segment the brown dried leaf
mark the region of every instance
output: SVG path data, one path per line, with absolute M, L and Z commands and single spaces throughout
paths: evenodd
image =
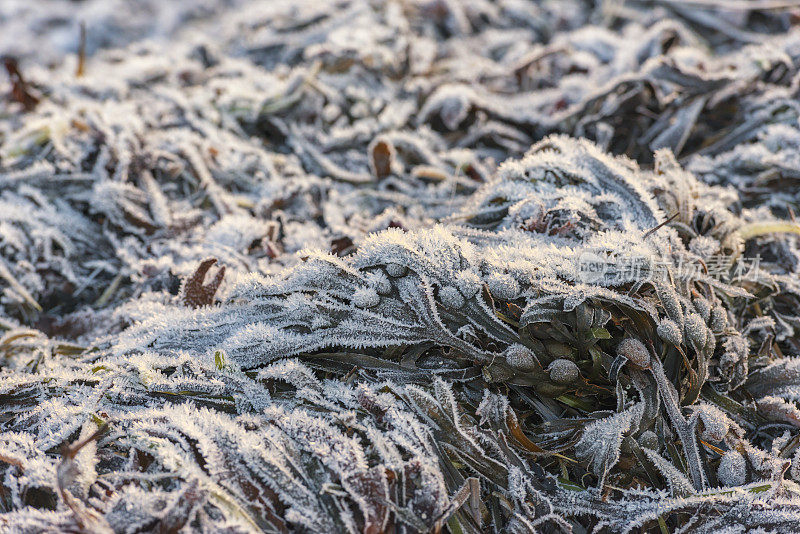
M 211 266 L 217 262 L 217 258 L 209 258 L 202 261 L 195 272 L 190 277 L 185 280 L 181 294 L 183 303 L 189 307 L 195 308 L 213 304 L 214 296 L 224 277 L 225 271 L 225 266 L 220 267 L 213 280 L 208 285 L 202 285 L 205 277 Z
M 372 174 L 378 179 L 382 179 L 392 174 L 392 166 L 395 156 L 395 148 L 390 142 L 384 139 L 378 138 L 369 146 L 370 158 L 369 162 Z
M 29 84 L 27 83 L 19 70 L 18 63 L 15 58 L 7 56 L 3 58 L 5 68 L 7 72 L 12 85 L 11 97 L 13 101 L 20 103 L 26 111 L 32 111 L 41 100 L 32 93 Z

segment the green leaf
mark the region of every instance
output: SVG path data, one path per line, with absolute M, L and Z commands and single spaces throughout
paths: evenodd
M 587 489 L 578 484 L 569 480 L 559 477 L 558 480 L 559 486 L 566 490 L 573 491 L 585 491 Z
M 224 352 L 221 350 L 217 350 L 214 354 L 214 362 L 216 367 L 220 370 L 224 369 L 225 365 L 226 365 Z
M 598 339 L 611 339 L 611 335 L 606 328 L 601 327 L 591 329 L 591 333 L 593 338 Z

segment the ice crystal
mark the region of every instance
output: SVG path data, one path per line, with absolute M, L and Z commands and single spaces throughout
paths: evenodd
M 744 484 L 746 480 L 746 462 L 743 456 L 738 451 L 728 451 L 722 457 L 718 469 L 717 475 L 720 482 L 727 486 L 738 486 Z
M 625 411 L 595 422 L 585 428 L 579 441 L 575 446 L 576 452 L 580 458 L 589 459 L 592 471 L 599 477 L 599 485 L 602 486 L 608 472 L 619 460 L 621 443 L 624 434 L 637 427 L 642 416 L 643 410 L 643 404 L 636 404 Z

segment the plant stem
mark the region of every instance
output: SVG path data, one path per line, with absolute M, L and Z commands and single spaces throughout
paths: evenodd
M 651 360 L 651 369 L 667 413 L 683 445 L 691 478 L 695 489 L 699 491 L 706 487 L 706 479 L 693 429 L 690 426 L 680 411 L 679 401 L 676 390 L 665 374 L 661 361 L 654 355 Z

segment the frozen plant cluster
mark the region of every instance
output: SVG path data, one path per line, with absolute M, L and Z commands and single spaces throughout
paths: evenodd
M 143 2 L 137 11 L 124 2 L 41 0 L 36 10 L 14 0 L 0 6 L 6 76 L 0 86 L 0 474 L 0 533 L 79 532 L 365 532 L 793 532 L 800 519 L 800 228 L 794 217 L 800 206 L 800 10 L 780 2 L 413 0 Z M 753 276 L 711 276 L 708 266 L 759 259 Z M 604 272 L 589 280 L 580 268 L 587 253 L 605 260 Z

